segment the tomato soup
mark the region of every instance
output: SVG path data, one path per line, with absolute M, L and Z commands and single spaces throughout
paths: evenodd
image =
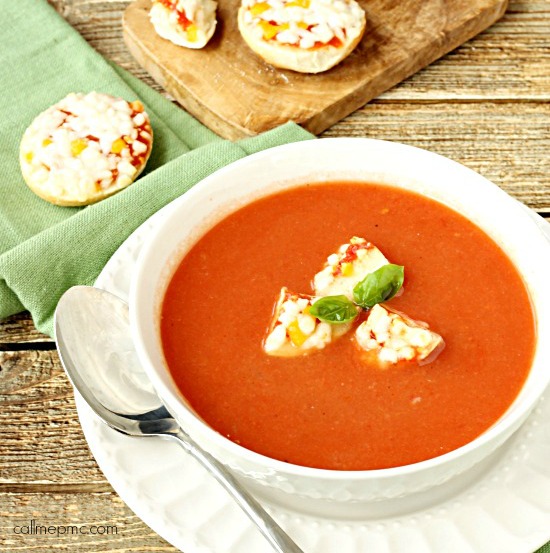
M 469 220 L 441 204 L 403 189 L 372 184 L 344 182 L 303 186 L 257 200 L 225 218 L 202 237 L 187 254 L 175 272 L 166 291 L 161 314 L 161 334 L 166 362 L 178 388 L 204 421 L 227 438 L 251 450 L 282 461 L 317 468 L 345 470 L 379 469 L 409 464 L 438 456 L 464 445 L 495 423 L 515 399 L 528 374 L 535 346 L 535 323 L 527 289 L 514 266 L 498 245 Z M 363 237 L 375 244 L 392 263 L 405 266 L 404 294 L 389 300 L 392 307 L 426 323 L 445 340 L 446 347 L 432 363 L 401 362 L 383 367 L 358 355 L 352 332 L 321 350 L 306 355 L 289 358 L 267 356 L 262 347 L 277 296 L 282 287 L 312 295 L 311 279 L 322 267 L 328 255 L 354 236 Z

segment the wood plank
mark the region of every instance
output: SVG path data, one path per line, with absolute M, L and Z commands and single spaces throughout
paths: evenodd
M 5 552 L 36 553 L 67 551 L 83 553 L 94 553 L 99 552 L 116 553 L 177 552 L 178 550 L 170 545 L 143 523 L 114 493 L 70 494 L 49 493 L 39 494 L 0 493 L 0 550 Z M 21 526 L 29 526 L 33 520 L 33 531 L 38 532 L 37 526 L 60 526 L 60 535 L 33 534 L 29 535 L 14 532 L 14 528 L 18 527 L 16 531 L 21 532 Z M 91 534 L 102 530 L 103 535 Z M 76 530 L 64 527 L 76 526 Z M 92 529 L 91 525 L 100 528 Z
M 53 344 L 53 340 L 48 336 L 37 331 L 29 314 L 26 312 L 0 320 L 0 350 L 8 350 L 16 347 L 21 348 L 35 347 L 39 344 Z
M 550 99 L 550 0 L 520 0 L 511 2 L 503 18 L 489 29 L 379 97 L 380 101 L 427 101 L 431 99 L 462 101 L 499 98 L 503 101 L 524 101 Z M 156 89 L 163 90 L 152 78 L 133 58 L 122 40 L 121 11 L 129 2 L 117 0 L 49 0 L 62 15 L 102 54 L 130 71 Z
M 451 101 L 489 100 L 512 101 L 537 101 L 550 99 L 550 1 L 546 0 L 540 2 L 525 0 L 511 3 L 503 18 L 486 31 L 393 89 L 380 96 L 380 100 L 389 101 L 393 100 L 428 101 L 437 99 Z
M 17 489 L 9 486 L 22 483 L 44 485 L 47 490 L 49 484 L 92 484 L 95 491 L 105 489 L 105 480 L 89 450 L 78 421 L 72 388 L 61 366 L 56 351 L 17 351 L 0 353 L 0 483 L 4 485 L 4 489 Z
M 106 480 L 102 482 L 78 483 L 26 482 L 21 483 L 5 482 L 0 482 L 0 494 L 13 493 L 27 493 L 25 494 L 42 493 L 73 494 L 85 494 L 94 493 L 113 492 L 112 486 Z

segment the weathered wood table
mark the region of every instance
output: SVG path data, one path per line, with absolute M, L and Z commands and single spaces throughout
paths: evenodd
M 493 27 L 327 130 L 322 136 L 351 136 L 387 139 L 426 148 L 454 159 L 477 171 L 544 216 L 550 218 L 550 0 L 512 0 L 505 17 Z M 137 551 L 177 551 L 139 520 L 121 501 L 100 472 L 88 449 L 77 418 L 72 389 L 60 365 L 52 340 L 36 331 L 28 314 L 21 314 L 0 322 L 0 551 L 8 553 L 53 551 L 92 552 Z M 50 0 L 54 6 L 100 53 L 124 67 L 155 88 L 160 88 L 132 59 L 121 38 L 121 15 L 128 2 L 116 0 Z M 46 525 L 87 524 L 117 526 L 117 535 L 56 536 L 14 535 L 13 527 L 30 524 L 31 519 Z

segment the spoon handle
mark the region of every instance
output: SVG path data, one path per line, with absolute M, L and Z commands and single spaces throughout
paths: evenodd
M 230 472 L 223 465 L 207 452 L 200 447 L 193 439 L 179 428 L 177 431 L 166 434 L 175 438 L 178 443 L 214 476 L 219 483 L 223 486 L 252 521 L 259 529 L 275 551 L 279 553 L 304 553 L 263 508 L 242 486 Z

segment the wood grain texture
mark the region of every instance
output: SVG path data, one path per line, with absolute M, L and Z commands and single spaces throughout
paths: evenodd
M 456 102 L 487 99 L 491 101 L 514 102 L 542 101 L 550 99 L 550 1 L 544 0 L 540 2 L 525 0 L 516 2 L 511 2 L 503 18 L 485 32 L 461 46 L 443 58 L 381 96 L 380 100 L 428 101 L 441 100 Z
M 0 491 L 21 490 L 21 486 L 34 491 L 37 485 L 43 487 L 51 484 L 76 485 L 92 485 L 93 491 L 110 490 L 90 453 L 78 421 L 72 388 L 62 368 L 56 351 L 29 351 L 0 352 Z
M 81 494 L 59 493 L 52 492 L 43 494 L 29 493 L 7 493 L 0 497 L 0 551 L 7 553 L 23 552 L 46 553 L 68 551 L 72 553 L 121 553 L 174 552 L 179 551 L 163 540 L 130 511 L 115 493 L 88 493 L 84 501 Z M 33 520 L 35 526 L 60 526 L 60 535 L 47 535 L 41 534 L 27 535 L 13 532 L 20 532 L 22 526 L 29 526 Z M 96 535 L 99 526 L 104 535 Z
M 508 0 L 426 0 L 419 5 L 415 0 L 365 0 L 362 5 L 367 15 L 367 29 L 359 45 L 343 62 L 327 72 L 309 75 L 274 68 L 264 62 L 245 45 L 237 28 L 236 15 L 240 0 L 226 0 L 218 3 L 218 29 L 207 46 L 199 50 L 181 48 L 162 38 L 156 33 L 149 20 L 150 0 L 136 0 L 126 9 L 123 22 L 124 38 L 129 49 L 139 63 L 194 116 L 221 136 L 234 139 L 263 132 L 289 121 L 295 121 L 314 134 L 318 134 L 364 104 L 485 29 L 502 16 Z
M 10 349 L 27 347 L 31 344 L 35 347 L 39 344 L 44 344 L 46 343 L 53 344 L 53 340 L 49 337 L 37 331 L 33 323 L 28 314 L 17 314 L 0 321 L 0 351 Z M 2 377 L 0 376 L 0 382 Z

